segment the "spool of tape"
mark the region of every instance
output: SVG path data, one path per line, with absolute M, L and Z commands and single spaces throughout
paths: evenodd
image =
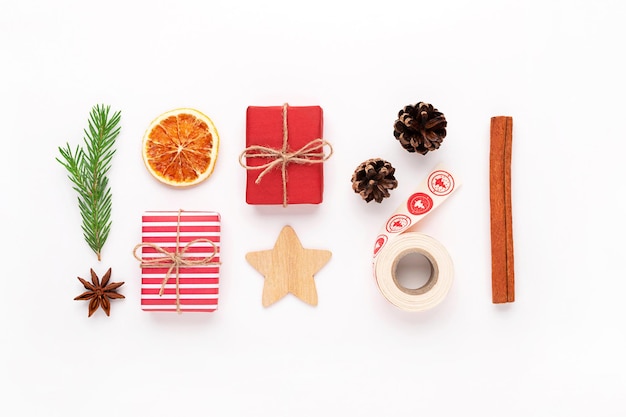
M 425 234 L 407 231 L 446 199 L 459 185 L 459 181 L 446 169 L 439 165 L 405 202 L 389 218 L 377 238 L 374 249 L 374 276 L 380 291 L 386 299 L 400 309 L 407 311 L 422 311 L 434 307 L 444 299 L 452 286 L 454 275 L 454 268 L 452 260 L 447 250 L 439 241 Z M 422 287 L 414 289 L 404 287 L 398 281 L 396 274 L 397 266 L 401 259 L 411 253 L 419 253 L 429 261 L 431 266 L 431 274 L 427 282 Z
M 380 291 L 389 302 L 406 311 L 422 311 L 433 307 L 441 302 L 447 294 L 453 283 L 454 271 L 452 260 L 446 248 L 437 240 L 427 235 L 420 233 L 413 232 L 402 234 L 388 244 L 384 250 L 378 254 L 377 261 L 375 265 L 375 278 Z M 416 289 L 410 289 L 403 286 L 398 282 L 396 275 L 397 265 L 402 258 L 411 253 L 418 253 L 426 257 L 431 265 L 431 274 L 426 284 Z

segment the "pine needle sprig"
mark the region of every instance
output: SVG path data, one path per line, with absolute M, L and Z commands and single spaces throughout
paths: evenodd
M 78 146 L 73 150 L 68 143 L 63 147 L 58 148 L 62 159 L 56 158 L 68 171 L 68 177 L 78 195 L 78 203 L 82 221 L 82 229 L 85 240 L 100 260 L 103 246 L 108 237 L 111 226 L 111 218 L 112 196 L 107 175 L 111 167 L 112 158 L 115 152 L 114 145 L 116 139 L 120 132 L 121 112 L 117 111 L 110 117 L 110 106 L 96 105 L 91 110 L 87 129 L 84 130 L 84 147 Z

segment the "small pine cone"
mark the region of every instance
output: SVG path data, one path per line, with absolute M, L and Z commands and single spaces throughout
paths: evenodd
M 430 104 L 419 102 L 414 105 L 408 105 L 399 111 L 398 118 L 394 124 L 394 136 L 408 152 L 416 152 L 424 155 L 430 151 L 438 149 L 446 135 L 446 130 L 447 122 L 444 115 L 436 109 Z
M 361 163 L 356 169 L 352 176 L 352 189 L 357 193 L 368 203 L 373 200 L 379 203 L 385 198 L 390 196 L 389 191 L 396 188 L 398 183 L 394 176 L 395 170 L 389 162 L 379 158 L 374 158 Z

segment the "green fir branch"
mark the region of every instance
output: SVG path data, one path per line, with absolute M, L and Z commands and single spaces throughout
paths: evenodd
M 91 110 L 87 129 L 84 130 L 84 147 L 77 146 L 73 151 L 68 142 L 65 147 L 59 147 L 60 157 L 55 159 L 68 170 L 68 177 L 78 195 L 78 203 L 82 221 L 82 229 L 85 240 L 101 261 L 102 248 L 109 235 L 111 224 L 111 216 L 112 196 L 107 175 L 111 167 L 112 158 L 115 152 L 114 145 L 116 139 L 120 132 L 119 123 L 121 119 L 121 114 L 119 110 L 110 117 L 110 106 L 96 105 Z

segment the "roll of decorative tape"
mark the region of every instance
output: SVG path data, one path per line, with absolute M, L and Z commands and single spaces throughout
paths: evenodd
M 429 175 L 397 210 L 389 217 L 378 236 L 375 243 L 373 257 L 375 279 L 382 294 L 390 302 L 399 308 L 408 311 L 422 311 L 434 307 L 444 299 L 452 285 L 454 274 L 453 262 L 446 248 L 437 240 L 423 233 L 406 231 L 413 226 L 442 203 L 460 185 L 459 180 L 440 164 Z M 424 286 L 414 289 L 406 288 L 399 283 L 396 274 L 398 264 L 402 258 L 411 253 L 420 253 L 431 263 L 431 275 Z

